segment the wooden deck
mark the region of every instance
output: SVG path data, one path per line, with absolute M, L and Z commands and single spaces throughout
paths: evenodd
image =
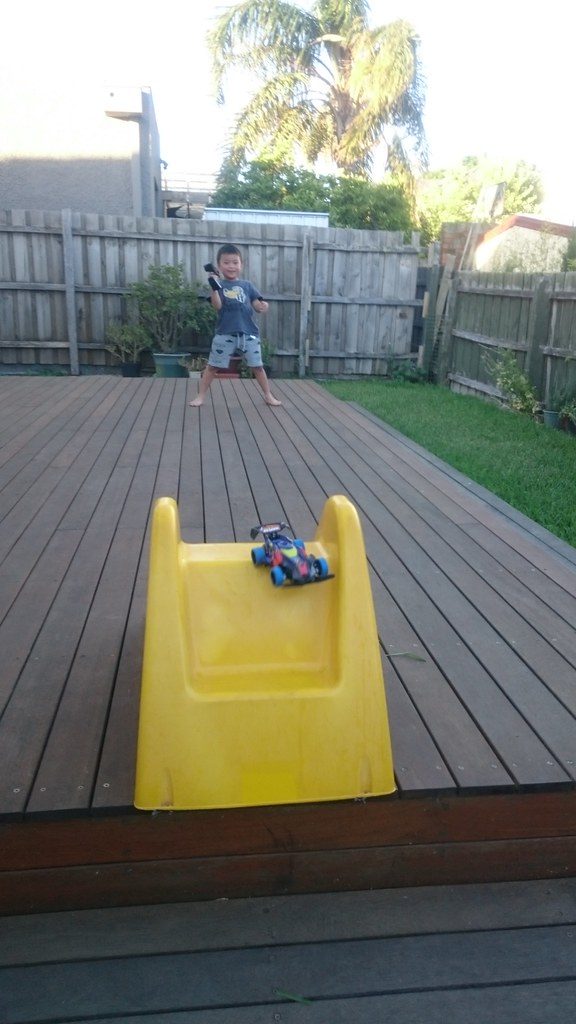
M 95 910 L 4 918 L 0 928 L 0 1018 L 4 1024 L 44 1024 L 94 1022 L 101 1024 L 261 1024 L 383 1024 L 446 1024 L 497 1024 L 565 1024 L 572 1019 L 576 989 L 574 950 L 576 943 L 576 880 L 558 880 L 327 894 Z
M 283 407 L 268 409 L 253 382 L 227 381 L 213 385 L 210 401 L 200 410 L 188 407 L 196 382 L 93 376 L 78 379 L 0 377 L 0 912 L 246 895 L 555 876 L 576 874 L 576 552 L 363 411 L 339 402 L 311 382 L 275 381 Z M 157 496 L 173 495 L 179 502 L 185 541 L 245 541 L 254 522 L 284 517 L 305 537 L 310 537 L 328 494 L 347 493 L 360 511 L 371 570 L 389 704 L 398 796 L 374 801 L 154 815 L 134 811 L 132 801 L 151 505 Z

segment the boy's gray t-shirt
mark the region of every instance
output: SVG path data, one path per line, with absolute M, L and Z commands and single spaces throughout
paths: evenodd
M 244 334 L 259 337 L 259 331 L 253 316 L 252 301 L 261 298 L 260 294 L 251 282 L 243 279 L 237 279 L 233 281 L 221 280 L 222 292 L 221 290 L 222 307 L 218 314 L 216 326 L 216 333 L 221 335 L 234 334 Z

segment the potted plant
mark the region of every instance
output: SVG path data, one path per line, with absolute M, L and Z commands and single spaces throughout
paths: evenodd
M 194 356 L 186 355 L 182 358 L 181 363 L 185 368 L 189 377 L 197 379 L 201 377 L 203 371 L 207 362 L 206 356 L 196 355 Z
M 566 400 L 559 410 L 559 415 L 560 425 L 562 428 L 570 433 L 576 433 L 576 397 L 572 396 Z
M 554 428 L 560 428 L 561 411 L 565 405 L 567 400 L 565 389 L 561 387 L 547 386 L 543 409 L 543 420 L 545 425 Z
M 215 315 L 206 295 L 197 293 L 200 285 L 190 285 L 185 281 L 183 264 L 151 265 L 146 280 L 132 284 L 128 294 L 137 307 L 138 322 L 147 334 L 148 346 L 152 348 L 157 375 L 177 377 L 189 375 L 186 367 L 182 365 L 183 357 L 190 355 L 179 350 L 184 332 L 190 329 L 199 333 L 210 333 Z
M 138 377 L 141 373 L 141 366 L 140 357 L 142 352 L 149 348 L 150 340 L 144 328 L 138 324 L 130 323 L 116 323 L 109 326 L 106 333 L 106 350 L 120 362 L 122 377 Z
M 540 414 L 541 406 L 535 388 L 520 367 L 513 352 L 505 348 L 495 356 L 490 353 L 486 353 L 483 360 L 488 372 L 501 393 L 503 403 L 509 408 L 517 412 L 526 413 L 534 418 Z

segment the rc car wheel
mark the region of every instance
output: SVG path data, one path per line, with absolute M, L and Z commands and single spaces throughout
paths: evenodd
M 286 577 L 283 571 L 279 566 L 275 566 L 270 573 L 271 579 L 274 585 L 278 587 L 282 585 Z
M 322 579 L 327 577 L 329 574 L 329 567 L 325 558 L 319 558 L 314 561 L 314 566 L 317 576 Z
M 266 559 L 265 555 L 265 551 L 263 547 L 256 547 L 258 548 L 253 548 L 251 552 L 253 564 L 257 566 L 265 563 Z

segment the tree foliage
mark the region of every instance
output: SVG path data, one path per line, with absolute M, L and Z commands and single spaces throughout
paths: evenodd
M 331 226 L 338 227 L 410 231 L 412 226 L 409 202 L 401 186 L 392 183 L 372 184 L 361 178 L 317 175 L 311 171 L 272 161 L 227 161 L 222 167 L 210 205 L 218 207 L 236 209 L 275 209 L 325 212 L 329 214 Z
M 573 227 L 564 256 L 562 269 L 565 271 L 572 271 L 576 270 L 576 228 Z
M 503 209 L 495 221 L 518 213 L 538 213 L 543 199 L 543 187 L 540 174 L 535 167 L 522 161 L 503 163 L 486 157 L 468 156 L 459 164 L 454 167 L 432 171 L 424 175 L 417 184 L 416 202 L 419 224 L 425 241 L 439 240 L 442 223 L 466 222 L 484 218 L 476 216 L 476 204 L 484 186 L 505 182 Z
M 419 41 L 410 25 L 402 19 L 373 29 L 368 24 L 369 5 L 365 0 L 316 0 L 309 12 L 286 0 L 246 0 L 227 9 L 218 19 L 208 38 L 220 100 L 224 100 L 224 82 L 234 70 L 246 69 L 262 83 L 238 119 L 232 138 L 230 154 L 234 160 L 265 157 L 289 163 L 303 156 L 312 167 L 320 156 L 328 158 L 339 172 L 366 178 L 372 167 L 375 149 L 385 142 L 387 167 L 409 179 L 412 162 L 425 151 L 423 120 L 423 88 L 418 53 Z

